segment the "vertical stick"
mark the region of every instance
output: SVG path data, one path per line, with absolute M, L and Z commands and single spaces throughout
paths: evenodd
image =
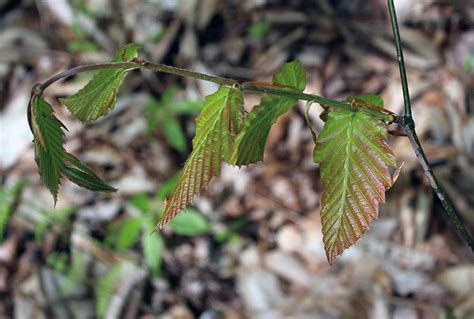
M 390 19 L 396 48 L 404 100 L 404 114 L 400 122 L 400 123 L 404 128 L 414 151 L 429 181 L 432 188 L 441 202 L 446 212 L 447 216 L 451 221 L 460 235 L 465 241 L 474 253 L 474 241 L 462 222 L 460 217 L 451 201 L 440 184 L 437 180 L 430 165 L 415 131 L 415 124 L 412 117 L 411 107 L 405 66 L 399 31 L 394 4 L 393 0 L 387 0 L 390 15 Z
M 404 99 L 404 114 L 407 118 L 412 116 L 409 92 L 407 78 L 401 42 L 398 24 L 396 14 L 395 8 L 393 0 L 388 0 L 388 4 L 393 35 L 396 48 L 397 56 L 401 78 L 402 88 Z

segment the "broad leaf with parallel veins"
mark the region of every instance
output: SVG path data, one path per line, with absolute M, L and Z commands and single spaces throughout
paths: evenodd
M 159 228 L 166 224 L 182 210 L 184 209 L 197 193 L 207 186 L 212 177 L 220 175 L 221 165 L 223 161 L 229 161 L 236 133 L 240 128 L 244 112 L 243 105 L 243 99 L 241 90 L 236 88 L 221 87 L 218 91 L 211 95 L 207 96 L 202 111 L 196 120 L 196 134 L 193 140 L 193 149 L 185 164 L 176 188 L 170 197 L 165 200 L 165 210 L 162 218 L 156 227 Z
M 61 175 L 63 174 L 70 180 L 80 186 L 93 191 L 111 192 L 117 190 L 108 185 L 100 178 L 88 167 L 71 154 L 65 151 L 64 146 L 64 133 L 63 129 L 67 130 L 63 123 L 56 118 L 52 106 L 46 101 L 42 95 L 38 95 L 34 93 L 30 101 L 28 108 L 28 116 L 30 128 L 33 134 L 34 138 L 35 159 L 38 166 L 41 179 L 53 196 L 56 203 L 60 182 Z M 34 87 L 33 92 L 36 92 Z
M 61 174 L 64 167 L 64 157 L 66 152 L 63 146 L 64 142 L 64 131 L 61 129 L 66 127 L 55 117 L 53 109 L 50 104 L 45 101 L 43 97 L 39 96 L 32 96 L 29 107 L 29 122 L 31 130 L 34 136 L 35 154 L 35 159 L 38 166 L 41 179 L 53 195 L 55 203 L 56 201 L 59 188 Z
M 114 192 L 118 190 L 107 184 L 91 170 L 88 166 L 84 164 L 72 154 L 66 153 L 64 159 L 65 163 L 63 171 L 65 176 L 71 181 L 81 187 L 88 189 L 92 191 L 109 192 Z
M 291 107 L 297 103 L 298 99 L 273 95 L 268 95 L 263 97 L 260 103 L 252 109 L 245 119 L 242 128 L 237 137 L 232 156 L 232 163 L 239 166 L 246 165 L 263 160 L 264 150 L 267 138 L 272 125 L 276 122 L 279 117 L 289 111 Z M 273 80 L 273 84 L 278 87 L 298 92 L 302 92 L 305 88 L 306 84 L 306 74 L 300 62 L 296 60 L 292 62 L 284 64 L 281 70 L 274 75 Z
M 323 191 L 321 217 L 323 229 L 323 239 L 328 260 L 332 264 L 337 256 L 353 244 L 362 236 L 372 220 L 378 217 L 378 204 L 385 202 L 385 191 L 393 185 L 389 169 L 396 166 L 394 154 L 386 142 L 387 136 L 386 124 L 365 109 L 354 109 L 353 111 L 337 110 L 330 111 L 323 129 L 318 137 L 314 154 L 314 161 L 320 164 L 320 168 Z M 373 99 L 368 100 L 362 95 L 359 99 L 374 103 Z
M 97 72 L 91 80 L 87 83 L 85 87 L 80 90 L 75 94 L 66 98 L 59 99 L 63 103 L 76 118 L 83 122 L 90 122 L 94 121 L 101 116 L 107 115 L 115 106 L 118 90 L 128 72 L 136 68 L 116 68 L 112 69 L 104 69 Z M 128 62 L 137 57 L 140 46 L 133 44 L 129 44 L 119 49 L 118 49 L 113 62 Z

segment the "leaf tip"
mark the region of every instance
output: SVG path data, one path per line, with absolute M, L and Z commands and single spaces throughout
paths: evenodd
M 54 203 L 53 202 L 53 207 L 56 208 L 56 206 L 58 198 L 59 188 L 61 184 L 61 183 L 59 180 L 57 188 L 49 188 L 51 187 L 47 185 L 47 187 L 51 194 L 52 194 Z
M 162 218 L 157 224 L 150 234 L 151 235 L 156 232 L 161 231 L 166 223 Z
M 405 161 L 400 164 L 400 165 L 395 171 L 392 176 L 391 183 L 390 187 L 392 187 L 398 179 L 400 175 L 402 169 L 405 163 Z
M 326 253 L 328 254 L 326 255 L 328 260 L 328 262 L 330 265 L 331 266 L 333 265 L 336 259 L 336 257 L 339 255 L 335 252 L 331 253 L 333 254 Z

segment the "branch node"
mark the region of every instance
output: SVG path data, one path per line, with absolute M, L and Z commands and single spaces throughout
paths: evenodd
M 409 115 L 405 115 L 400 118 L 401 121 L 400 124 L 407 129 L 410 130 L 414 131 L 415 129 L 415 123 L 412 116 Z

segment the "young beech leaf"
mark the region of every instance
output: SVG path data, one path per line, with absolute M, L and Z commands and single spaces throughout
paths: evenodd
M 323 229 L 323 239 L 328 260 L 331 265 L 337 256 L 357 241 L 369 226 L 370 222 L 378 216 L 378 204 L 385 202 L 385 192 L 393 183 L 388 169 L 396 167 L 394 154 L 386 142 L 387 134 L 386 126 L 383 122 L 364 110 L 351 111 L 339 110 L 333 110 L 328 113 L 328 117 L 323 129 L 319 135 L 314 152 L 314 161 L 320 164 L 321 177 L 323 189 L 321 217 Z
M 64 133 L 63 128 L 67 130 L 63 123 L 55 117 L 53 109 L 50 104 L 46 102 L 42 95 L 33 94 L 28 107 L 28 117 L 29 125 L 34 137 L 35 160 L 38 166 L 41 179 L 53 195 L 56 204 L 59 189 L 61 173 L 73 182 L 82 187 L 95 191 L 100 191 L 107 192 L 116 191 L 116 189 L 108 185 L 93 172 L 89 167 L 82 163 L 75 157 L 64 150 Z
M 65 162 L 64 171 L 65 176 L 71 181 L 79 186 L 93 191 L 113 192 L 118 190 L 108 185 L 99 177 L 87 166 L 74 156 L 72 154 L 66 153 L 64 159 Z
M 165 201 L 165 209 L 162 218 L 156 227 L 159 228 L 166 224 L 182 210 L 183 210 L 199 191 L 206 187 L 212 177 L 220 174 L 221 165 L 222 161 L 229 161 L 236 132 L 240 129 L 241 123 L 240 119 L 243 118 L 244 113 L 242 92 L 238 89 L 225 87 L 220 87 L 218 91 L 211 95 L 207 96 L 202 111 L 196 120 L 196 134 L 193 140 L 193 149 L 185 164 L 176 188 L 172 194 Z
M 277 85 L 283 86 L 287 86 L 293 88 L 301 93 L 305 89 L 306 85 L 306 73 L 300 61 L 295 60 L 284 64 L 281 68 L 273 77 L 273 83 Z
M 56 203 L 60 181 L 60 177 L 64 167 L 64 158 L 66 153 L 63 146 L 64 142 L 64 131 L 61 129 L 66 127 L 54 116 L 52 106 L 46 102 L 42 96 L 33 96 L 30 102 L 29 108 L 30 116 L 30 127 L 34 136 L 35 155 L 35 159 L 39 169 L 39 173 L 43 182 L 51 192 Z
M 285 113 L 299 101 L 297 99 L 272 95 L 268 95 L 263 97 L 260 103 L 252 109 L 245 119 L 241 130 L 236 138 L 232 156 L 232 163 L 239 166 L 246 165 L 263 160 L 264 149 L 271 126 L 276 122 L 279 117 Z M 294 62 L 284 64 L 279 72 L 273 76 L 273 84 L 293 91 L 301 92 L 305 89 L 306 83 L 306 75 L 304 69 L 299 61 L 292 61 Z
M 384 102 L 382 98 L 380 96 L 368 93 L 365 94 L 356 96 L 355 95 L 354 99 L 358 99 L 373 105 L 383 108 L 384 106 Z
M 105 69 L 98 71 L 90 81 L 86 85 L 86 86 L 73 95 L 60 100 L 76 118 L 83 122 L 90 122 L 94 121 L 101 116 L 108 114 L 115 106 L 118 90 L 128 72 L 135 68 L 119 68 L 117 69 Z M 141 47 L 135 44 L 129 44 L 119 49 L 118 49 L 113 61 L 116 62 L 128 62 L 138 56 L 137 50 Z
M 384 103 L 383 99 L 379 96 L 367 93 L 362 95 L 347 98 L 347 102 L 355 109 L 363 109 L 368 113 L 376 117 L 377 118 L 387 122 L 393 122 L 395 114 L 389 110 L 384 109 Z

